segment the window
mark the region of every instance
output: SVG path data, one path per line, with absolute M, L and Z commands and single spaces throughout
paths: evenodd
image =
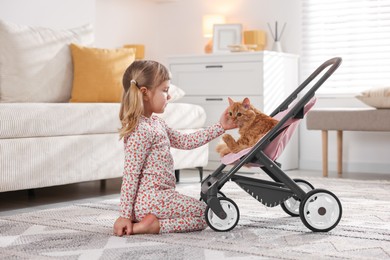
M 371 87 L 390 86 L 390 0 L 302 0 L 303 21 L 302 28 L 302 51 L 301 66 L 303 79 L 305 78 L 321 64 L 325 61 L 336 56 L 343 59 L 341 66 L 326 82 L 321 89 L 327 92 L 343 92 L 356 93 Z

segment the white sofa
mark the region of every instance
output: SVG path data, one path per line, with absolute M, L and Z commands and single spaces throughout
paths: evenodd
M 123 141 L 119 141 L 118 129 L 119 125 L 119 104 L 115 103 L 0 103 L 0 192 L 34 188 L 121 177 L 123 169 Z M 190 132 L 202 127 L 205 121 L 205 113 L 202 107 L 183 103 L 172 103 L 167 106 L 165 113 L 160 115 L 170 126 L 181 131 Z M 208 158 L 208 147 L 206 145 L 193 150 L 180 150 L 172 149 L 176 169 L 199 167 L 207 166 Z
M 0 20 L 0 192 L 28 189 L 121 177 L 123 169 L 123 142 L 119 140 L 118 129 L 120 125 L 119 118 L 119 102 L 102 101 L 69 103 L 75 87 L 76 76 L 81 79 L 88 73 L 95 81 L 89 84 L 88 98 L 100 90 L 95 86 L 109 77 L 108 82 L 103 88 L 109 89 L 120 84 L 121 76 L 112 73 L 118 66 L 118 58 L 103 60 L 107 55 L 122 53 L 135 55 L 127 50 L 91 50 L 93 55 L 97 54 L 92 64 L 92 71 L 98 62 L 106 66 L 103 70 L 104 77 L 95 71 L 83 72 L 76 70 L 75 60 L 69 48 L 70 43 L 85 45 L 93 43 L 93 31 L 90 25 L 68 30 L 60 30 L 12 24 Z M 167 106 L 165 113 L 161 115 L 171 127 L 187 133 L 203 127 L 206 117 L 202 107 L 189 104 L 172 103 Z M 172 149 L 176 171 L 185 168 L 202 167 L 208 164 L 208 147 L 206 145 L 197 149 L 188 151 Z M 121 58 L 124 65 L 128 66 L 129 62 Z M 176 100 L 180 97 L 172 93 Z M 115 77 L 112 81 L 110 77 Z

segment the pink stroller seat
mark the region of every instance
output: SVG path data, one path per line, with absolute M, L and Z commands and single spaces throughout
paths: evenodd
M 271 141 L 264 151 L 264 152 L 271 160 L 275 161 L 281 154 L 284 150 L 291 137 L 295 131 L 300 122 L 300 118 L 289 118 L 280 129 L 284 129 L 276 138 Z M 221 158 L 221 164 L 228 165 L 233 164 L 241 158 L 250 152 L 254 147 L 250 147 L 245 149 L 244 149 L 237 153 L 232 153 L 228 154 Z M 279 121 L 290 111 L 294 104 L 290 104 L 289 108 L 276 114 L 273 118 Z M 304 115 L 313 107 L 316 102 L 316 98 L 312 98 L 304 107 Z M 249 163 L 244 166 L 260 166 L 259 164 Z

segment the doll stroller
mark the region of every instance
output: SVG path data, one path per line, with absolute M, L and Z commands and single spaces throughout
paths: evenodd
M 228 231 L 233 229 L 239 221 L 239 210 L 235 202 L 224 195 L 220 190 L 226 182 L 230 180 L 234 182 L 250 195 L 266 206 L 271 207 L 281 205 L 282 209 L 288 214 L 295 217 L 299 216 L 305 226 L 315 232 L 328 232 L 338 225 L 342 215 L 342 207 L 338 198 L 330 191 L 323 189 L 315 189 L 309 182 L 299 179 L 292 179 L 280 168 L 280 164 L 275 161 L 283 150 L 300 121 L 315 103 L 315 93 L 318 89 L 333 73 L 341 63 L 342 59 L 337 57 L 327 61 L 320 66 L 269 115 L 279 120 L 278 124 L 259 140 L 255 146 L 242 151 L 237 154 L 229 154 L 222 159 L 222 164 L 211 174 L 202 181 L 201 188 L 201 199 L 206 202 L 205 218 L 209 227 L 216 231 Z M 239 175 L 235 173 L 244 165 L 259 166 L 273 181 Z M 306 92 L 298 100 L 298 94 L 320 74 L 322 74 L 321 78 Z M 227 165 L 233 165 L 229 171 L 223 171 Z M 328 70 L 324 74 L 323 71 L 329 66 Z

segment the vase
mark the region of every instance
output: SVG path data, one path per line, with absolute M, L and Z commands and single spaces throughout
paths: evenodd
M 272 51 L 279 52 L 283 52 L 281 43 L 280 41 L 276 41 L 273 43 L 272 50 Z

